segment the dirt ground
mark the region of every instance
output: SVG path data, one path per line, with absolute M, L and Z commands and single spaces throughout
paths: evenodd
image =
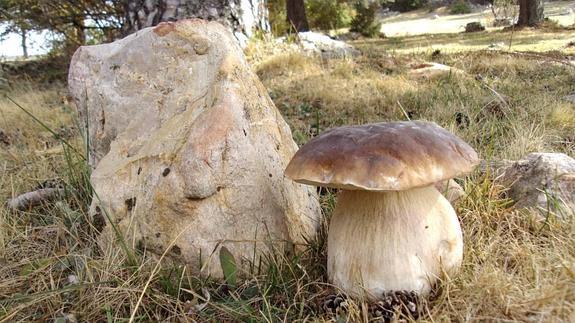
M 484 10 L 468 14 L 456 15 L 449 15 L 449 8 L 441 8 L 432 12 L 426 9 L 408 12 L 391 17 L 383 19 L 382 30 L 389 37 L 441 33 L 456 33 L 464 31 L 465 25 L 470 22 L 479 21 L 489 29 L 502 29 L 492 27 L 493 15 L 491 9 L 487 8 Z M 544 10 L 545 16 L 565 26 L 571 25 L 575 23 L 575 1 L 557 1 L 553 2 L 546 2 Z

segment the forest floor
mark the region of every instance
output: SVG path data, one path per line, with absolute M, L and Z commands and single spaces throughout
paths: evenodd
M 443 7 L 432 11 L 425 9 L 416 10 L 389 17 L 383 19 L 381 31 L 390 37 L 401 36 L 409 36 L 427 34 L 452 33 L 458 33 L 464 31 L 467 23 L 474 22 L 480 22 L 490 30 L 501 30 L 503 27 L 493 27 L 494 16 L 490 8 L 479 9 L 474 12 L 467 14 L 449 14 L 449 7 Z M 562 26 L 568 26 L 575 23 L 575 1 L 556 1 L 544 3 L 544 13 L 546 17 Z M 511 10 L 518 12 L 518 6 Z
M 25 109 L 20 109 L 6 97 L 0 97 L 0 201 L 40 186 L 48 180 L 59 180 L 69 188 L 64 199 L 22 212 L 13 212 L 0 205 L 0 321 L 39 321 L 72 322 L 78 321 L 125 322 L 133 315 L 136 321 L 209 321 L 274 322 L 315 321 L 352 322 L 378 320 L 374 305 L 364 301 L 347 300 L 347 308 L 333 313 L 323 306 L 329 296 L 337 292 L 326 279 L 326 229 L 334 204 L 335 191 L 322 191 L 321 202 L 326 220 L 317 239 L 310 241 L 307 250 L 292 256 L 270 255 L 267 270 L 245 274 L 235 287 L 188 275 L 184 267 L 164 264 L 155 272 L 156 260 L 138 252 L 136 262 L 129 262 L 125 254 L 100 249 L 87 212 L 91 196 L 88 170 L 82 156 L 64 145 L 64 140 L 81 152 L 83 146 L 74 109 L 67 103 L 65 81 L 45 76 L 65 74 L 65 70 L 47 71 L 37 67 L 28 70 L 29 76 L 18 73 L 7 76 L 12 86 L 4 92 Z M 471 144 L 484 160 L 517 159 L 531 152 L 563 152 L 575 158 L 575 106 L 564 98 L 575 91 L 575 67 L 570 62 L 574 50 L 566 44 L 556 50 L 524 53 L 505 50 L 453 50 L 447 46 L 440 50 L 400 51 L 406 45 L 424 41 L 417 36 L 403 39 L 395 48 L 391 39 L 358 41 L 354 44 L 365 53 L 357 58 L 326 60 L 293 52 L 273 52 L 267 44 L 256 44 L 248 53 L 250 62 L 292 130 L 294 139 L 300 145 L 324 130 L 335 126 L 411 118 L 434 121 Z M 504 321 L 575 322 L 575 217 L 563 222 L 551 216 L 542 222 L 532 213 L 514 209 L 505 196 L 505 189 L 495 184 L 489 174 L 477 172 L 460 181 L 467 195 L 455 205 L 463 228 L 465 249 L 461 272 L 435 287 L 431 297 L 419 304 L 420 322 Z M 410 75 L 411 66 L 433 60 L 457 68 L 463 72 L 427 77 Z M 563 36 L 564 30 L 541 32 L 540 37 L 552 40 Z M 518 31 L 513 37 L 520 40 L 523 32 L 537 37 L 536 31 Z M 509 39 L 512 32 L 496 32 L 499 39 Z M 458 123 L 457 115 L 466 115 L 468 122 Z M 28 112 L 43 123 L 35 121 Z

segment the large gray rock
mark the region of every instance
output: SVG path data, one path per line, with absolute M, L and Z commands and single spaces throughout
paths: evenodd
M 333 39 L 324 34 L 310 31 L 298 33 L 298 37 L 300 42 L 301 47 L 304 51 L 309 53 L 318 54 L 323 58 L 329 59 L 332 58 L 337 58 L 354 57 L 359 55 L 362 53 L 352 46 L 342 41 Z M 287 37 L 281 37 L 276 41 L 283 43 L 288 42 Z
M 575 215 L 575 159 L 561 153 L 531 153 L 522 160 L 517 161 L 505 169 L 501 176 L 501 182 L 509 188 L 508 194 L 511 199 L 515 201 L 515 206 L 519 208 L 531 208 L 539 210 L 545 216 L 550 213 L 554 214 L 561 218 L 567 218 Z
M 304 243 L 304 237 L 313 237 L 319 222 L 320 211 L 315 190 L 284 179 L 283 170 L 297 149 L 289 128 L 272 102 L 262 84 L 251 71 L 231 33 L 218 23 L 198 20 L 188 20 L 175 23 L 163 23 L 153 28 L 147 28 L 111 44 L 82 47 L 73 56 L 69 77 L 70 90 L 78 107 L 81 120 L 86 120 L 90 149 L 90 164 L 95 168 L 91 178 L 96 194 L 91 208 L 97 217 L 107 211 L 129 242 L 160 255 L 173 244 L 168 254 L 171 258 L 186 263 L 189 271 L 220 276 L 221 270 L 217 254 L 219 246 L 225 246 L 243 266 L 275 248 L 280 251 L 292 244 Z M 103 229 L 103 243 L 114 237 L 112 226 L 108 223 Z

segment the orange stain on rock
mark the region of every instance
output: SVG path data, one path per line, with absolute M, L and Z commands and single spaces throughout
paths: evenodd
M 175 25 L 175 24 L 171 22 L 162 22 L 153 28 L 154 34 L 155 33 L 161 37 L 165 36 L 170 33 L 176 30 Z

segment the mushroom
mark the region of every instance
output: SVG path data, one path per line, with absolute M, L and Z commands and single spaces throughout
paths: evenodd
M 285 172 L 286 176 L 299 183 L 340 189 L 328 232 L 328 275 L 332 283 L 350 295 L 375 299 L 390 291 L 414 291 L 422 295 L 429 294 L 432 285 L 445 273 L 452 274 L 461 266 L 463 249 L 462 233 L 457 216 L 451 205 L 434 186 L 434 183 L 470 172 L 479 162 L 477 154 L 471 147 L 459 138 L 432 122 L 410 121 L 381 123 L 334 128 L 311 140 L 298 151 L 288 165 Z

